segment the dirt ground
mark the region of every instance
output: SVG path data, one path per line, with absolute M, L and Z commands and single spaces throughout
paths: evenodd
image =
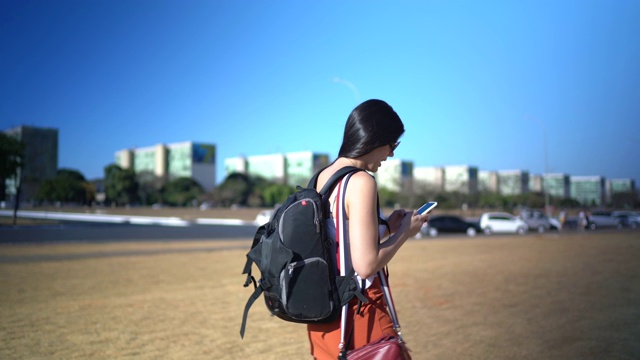
M 309 359 L 305 327 L 270 317 L 260 300 L 251 309 L 244 341 L 238 336 L 242 310 L 252 290 L 241 286 L 244 280 L 241 272 L 250 240 L 159 243 L 117 243 L 22 246 L 0 245 L 0 359 Z M 587 233 L 533 235 L 524 237 L 504 236 L 409 241 L 390 265 L 392 287 L 404 333 L 415 359 L 639 359 L 640 353 L 640 232 L 595 232 Z

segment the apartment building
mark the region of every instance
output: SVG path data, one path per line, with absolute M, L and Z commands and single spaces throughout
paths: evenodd
M 477 167 L 468 165 L 453 165 L 453 166 L 444 166 L 444 191 L 447 192 L 475 193 L 478 189 L 478 171 Z
M 605 200 L 605 179 L 601 176 L 570 176 L 570 197 L 574 199 L 585 206 L 600 206 L 604 204 Z
M 432 193 L 440 193 L 444 191 L 444 186 L 445 178 L 444 167 L 415 167 L 413 171 L 414 183 L 414 191 L 421 194 Z
M 499 185 L 499 193 L 502 195 L 520 195 L 529 192 L 529 172 L 524 170 L 504 170 L 502 171 L 498 171 Z
M 260 177 L 272 182 L 294 186 L 306 186 L 314 173 L 329 165 L 329 158 L 328 154 L 316 153 L 309 151 L 275 154 L 259 155 L 244 157 L 239 157 L 224 159 L 226 175 L 227 176 L 234 172 L 241 173 L 256 177 Z
M 499 189 L 499 177 L 497 171 L 479 170 L 478 173 L 478 191 L 485 192 L 498 193 Z
M 58 165 L 58 129 L 27 126 L 19 126 L 3 131 L 7 134 L 23 142 L 25 146 L 24 151 L 23 166 L 19 175 L 21 179 L 21 202 L 30 202 L 34 201 L 40 184 L 45 180 L 53 178 L 57 175 Z M 5 196 L 9 200 L 14 202 L 18 185 L 12 179 L 5 180 Z
M 399 159 L 388 159 L 382 163 L 381 166 L 375 174 L 376 179 L 379 188 L 385 188 L 392 191 L 399 192 L 405 192 L 409 193 L 413 191 L 413 182 L 414 172 L 413 163 Z
M 543 188 L 543 175 L 533 175 L 533 174 L 529 176 L 529 182 L 528 184 L 529 192 L 532 192 L 543 193 L 544 189 Z
M 611 202 L 614 194 L 619 193 L 634 193 L 636 190 L 635 180 L 628 178 L 619 178 L 615 179 L 607 179 L 605 183 L 606 199 L 607 202 Z
M 561 173 L 554 173 L 550 174 L 543 174 L 543 186 L 549 194 L 551 196 L 557 198 L 564 199 L 570 197 L 570 179 L 569 175 Z
M 286 183 L 291 186 L 306 186 L 313 175 L 314 174 L 321 169 L 329 165 L 329 158 L 328 154 L 314 153 L 310 151 L 306 151 L 302 152 L 285 153 L 285 162 L 287 178 Z
M 156 181 L 163 183 L 181 177 L 188 177 L 198 182 L 205 191 L 211 191 L 215 187 L 216 179 L 216 147 L 212 144 L 199 143 L 189 141 L 180 143 L 160 144 L 148 147 L 120 150 L 115 152 L 115 164 L 126 169 L 133 169 L 140 181 Z

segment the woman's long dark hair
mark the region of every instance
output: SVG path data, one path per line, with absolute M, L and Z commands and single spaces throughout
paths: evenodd
M 400 118 L 390 105 L 381 100 L 373 99 L 364 102 L 359 105 L 352 111 L 347 120 L 343 140 L 338 157 L 356 158 L 362 156 L 383 145 L 393 145 L 400 137 L 404 132 L 404 127 Z

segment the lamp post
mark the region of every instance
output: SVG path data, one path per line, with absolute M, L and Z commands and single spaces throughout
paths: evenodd
M 541 121 L 535 118 L 531 117 L 525 117 L 529 120 L 541 126 L 543 131 L 543 143 L 544 165 L 544 173 L 542 177 L 542 190 L 544 194 L 545 202 L 545 214 L 549 217 L 551 216 L 550 212 L 549 197 L 549 193 L 547 187 L 545 183 L 545 175 L 549 174 L 548 161 L 547 138 L 547 130 L 545 124 Z
M 333 82 L 338 83 L 344 84 L 346 86 L 353 92 L 356 102 L 359 103 L 360 101 L 360 94 L 357 88 L 354 84 L 347 80 L 338 77 L 334 77 L 332 80 Z
M 542 188 L 544 193 L 545 199 L 545 212 L 548 217 L 552 216 L 550 213 L 549 196 L 549 192 L 547 188 L 546 180 L 546 176 L 547 176 L 549 172 L 548 165 L 548 158 L 547 135 L 547 131 L 545 126 L 543 124 L 543 131 L 544 153 L 544 163 L 545 173 L 542 177 Z

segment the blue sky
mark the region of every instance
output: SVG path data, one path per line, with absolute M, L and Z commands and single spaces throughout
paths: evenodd
M 395 157 L 414 162 L 415 166 L 473 165 L 482 170 L 524 169 L 536 175 L 545 172 L 545 131 L 548 172 L 640 179 L 640 2 L 635 0 L 567 1 L 265 1 L 59 0 L 55 1 L 3 0 L 0 4 L 0 128 L 28 125 L 59 128 L 59 167 L 77 169 L 90 179 L 103 176 L 103 168 L 114 161 L 115 150 L 191 140 L 217 144 L 217 182 L 224 180 L 224 158 L 308 150 L 337 155 L 347 115 L 359 102 L 372 98 L 383 99 L 393 106 L 405 123 L 406 132 Z

